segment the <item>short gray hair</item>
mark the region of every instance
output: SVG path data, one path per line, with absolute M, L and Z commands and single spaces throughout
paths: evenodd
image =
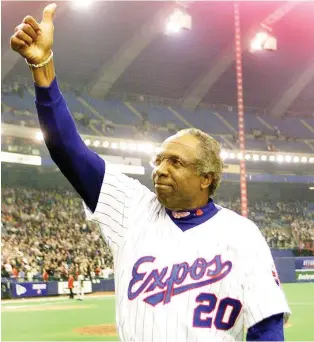
M 198 129 L 194 128 L 187 128 L 179 131 L 176 135 L 182 136 L 183 135 L 191 135 L 195 137 L 199 140 L 200 145 L 198 151 L 197 164 L 196 162 L 197 173 L 200 175 L 207 174 L 211 174 L 213 178 L 211 185 L 209 187 L 209 196 L 212 196 L 218 188 L 220 184 L 223 170 L 223 162 L 220 155 L 221 151 L 220 144 L 212 137 L 206 133 Z

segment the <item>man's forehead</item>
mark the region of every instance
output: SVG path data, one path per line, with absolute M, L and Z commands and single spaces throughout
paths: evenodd
M 166 154 L 183 155 L 187 156 L 190 155 L 195 155 L 198 144 L 198 140 L 195 137 L 191 136 L 182 136 L 178 137 L 173 137 L 166 139 L 162 145 L 161 144 L 161 149 L 160 153 Z

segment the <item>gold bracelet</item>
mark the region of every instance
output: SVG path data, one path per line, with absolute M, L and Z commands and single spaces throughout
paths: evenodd
M 25 59 L 26 62 L 30 68 L 34 69 L 43 67 L 49 63 L 53 57 L 53 51 L 51 51 L 51 53 L 49 57 L 44 62 L 40 64 L 35 64 L 27 63 L 29 62 Z

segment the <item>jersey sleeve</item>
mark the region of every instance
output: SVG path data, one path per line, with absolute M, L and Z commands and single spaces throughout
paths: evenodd
M 95 211 L 92 213 L 85 203 L 84 207 L 87 218 L 99 223 L 102 235 L 114 252 L 120 247 L 131 226 L 130 223 L 132 216 L 133 222 L 135 217 L 140 217 L 141 213 L 148 212 L 150 208 L 150 204 L 153 200 L 155 196 L 149 189 L 136 180 L 116 171 L 112 164 L 105 162 L 105 174 Z
M 281 286 L 275 265 L 269 248 L 264 238 L 256 226 L 252 223 L 252 232 L 244 239 L 249 242 L 249 246 L 245 250 L 245 258 L 243 262 L 245 266 L 243 285 L 244 292 L 243 296 L 244 304 L 244 319 L 245 327 L 249 328 L 268 317 L 278 314 L 283 313 L 286 321 L 291 313 L 284 293 Z

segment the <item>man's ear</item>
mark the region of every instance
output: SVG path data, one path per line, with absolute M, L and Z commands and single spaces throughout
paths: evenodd
M 204 174 L 200 177 L 202 178 L 201 181 L 201 189 L 203 190 L 207 188 L 212 184 L 213 178 L 213 174 L 211 173 L 206 173 L 208 174 Z

